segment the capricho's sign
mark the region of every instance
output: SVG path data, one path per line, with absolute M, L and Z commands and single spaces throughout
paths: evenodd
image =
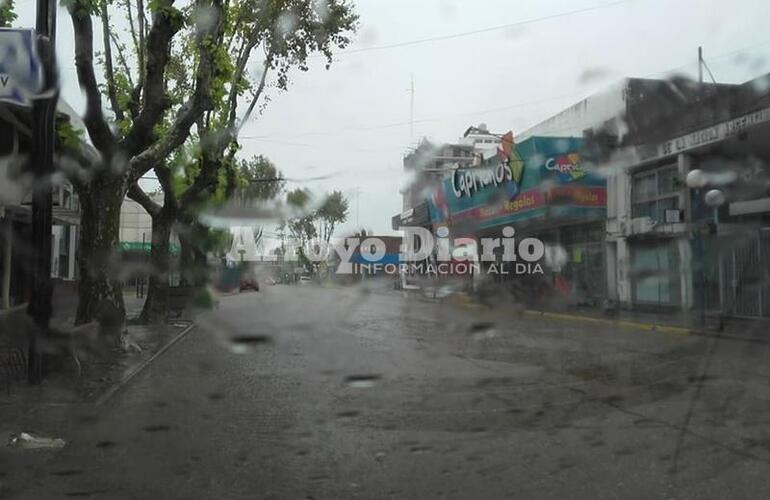
M 465 196 L 470 197 L 479 190 L 491 185 L 497 186 L 513 179 L 512 171 L 509 165 L 501 162 L 495 167 L 481 167 L 455 170 L 453 175 L 452 182 L 453 189 L 455 196 L 459 198 Z

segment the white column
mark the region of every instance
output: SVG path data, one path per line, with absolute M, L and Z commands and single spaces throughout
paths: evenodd
M 685 236 L 676 239 L 679 259 L 680 283 L 680 291 L 681 307 L 683 311 L 687 311 L 693 307 L 694 303 L 693 297 L 694 293 L 693 284 L 693 274 L 691 265 L 695 256 L 693 256 L 689 238 Z
M 69 232 L 70 230 L 69 251 L 68 257 L 69 259 L 69 265 L 68 267 L 69 271 L 67 279 L 74 280 L 76 276 L 76 255 L 78 236 L 77 231 L 78 227 L 73 225 L 68 227 Z
M 683 185 L 680 191 L 679 206 L 683 216 L 682 220 L 685 222 L 691 222 L 691 202 L 689 194 L 689 188 L 686 187 L 683 181 Z M 692 160 L 689 155 L 682 153 L 677 156 L 677 169 L 680 179 L 684 180 L 692 167 Z
M 62 231 L 62 226 L 52 226 L 52 234 L 51 257 L 51 277 L 58 277 L 59 271 L 59 259 L 60 247 Z
M 618 292 L 617 265 L 617 244 L 615 241 L 605 242 L 606 280 L 607 298 L 612 301 L 618 302 L 619 298 Z
M 630 248 L 626 238 L 619 238 L 617 241 L 617 282 L 618 300 L 621 305 L 627 307 L 631 307 L 632 293 L 632 282 L 630 277 L 631 261 Z
M 683 236 L 677 240 L 677 248 L 679 257 L 680 277 L 680 297 L 682 310 L 687 310 L 693 307 L 694 303 L 693 273 L 692 269 L 693 259 L 700 257 L 692 255 L 692 251 L 689 238 L 689 234 L 685 233 Z M 679 202 L 683 222 L 690 224 L 692 223 L 692 208 L 689 188 L 683 185 L 680 189 Z M 692 159 L 690 155 L 680 153 L 677 157 L 677 169 L 680 179 L 685 179 L 692 168 Z

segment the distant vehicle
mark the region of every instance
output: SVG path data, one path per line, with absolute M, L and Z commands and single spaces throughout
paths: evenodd
M 249 290 L 259 291 L 259 285 L 257 279 L 252 275 L 248 274 L 241 277 L 239 287 L 239 291 Z
M 276 285 L 277 283 L 277 281 L 273 278 L 271 277 L 269 277 L 265 280 L 267 284 L 272 285 Z
M 312 281 L 310 277 L 308 276 L 301 276 L 299 279 L 299 284 L 304 285 L 312 284 Z

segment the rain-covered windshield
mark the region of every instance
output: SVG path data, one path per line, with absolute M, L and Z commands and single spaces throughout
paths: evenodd
M 770 457 L 770 69 L 769 3 L 757 0 L 573 0 L 379 0 L 0 0 L 0 498 L 188 499 L 767 498 Z

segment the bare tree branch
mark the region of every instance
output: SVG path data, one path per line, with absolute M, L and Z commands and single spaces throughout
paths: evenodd
M 75 61 L 78 79 L 81 89 L 85 92 L 86 100 L 86 110 L 83 118 L 90 137 L 96 148 L 103 152 L 112 152 L 116 145 L 115 138 L 104 117 L 102 108 L 101 97 L 94 71 L 93 60 L 93 28 L 90 14 L 80 12 L 76 4 L 69 4 L 68 8 L 73 26 L 75 41 Z
M 137 0 L 137 7 L 138 39 L 137 54 L 140 72 L 139 80 L 141 86 L 144 83 L 146 75 L 145 61 L 146 47 L 146 35 L 145 31 L 146 19 L 144 9 L 144 4 L 143 0 Z
M 124 120 L 124 114 L 118 103 L 117 94 L 115 83 L 113 65 L 110 34 L 109 19 L 106 0 L 101 0 L 100 5 L 100 14 L 102 26 L 102 32 L 104 49 L 105 71 L 105 75 L 107 86 L 107 91 L 113 112 L 117 120 Z
M 257 42 L 257 36 L 252 36 L 252 38 L 243 41 L 239 49 L 235 67 L 232 77 L 230 91 L 228 97 L 228 106 L 229 110 L 228 117 L 228 127 L 234 127 L 237 115 L 237 102 L 239 93 L 238 91 L 251 53 Z
M 221 157 L 211 153 L 209 154 L 204 154 L 201 160 L 201 167 L 192 184 L 184 192 L 180 197 L 179 201 L 179 205 L 187 209 L 199 199 L 204 198 L 213 193 L 218 185 L 218 175 L 221 164 Z
M 261 96 L 264 90 L 266 82 L 266 77 L 269 69 L 272 63 L 272 55 L 268 54 L 263 65 L 263 69 L 259 85 L 252 95 L 252 99 L 248 107 L 246 112 L 240 121 L 233 136 L 236 138 L 245 124 L 249 119 L 257 102 Z
M 117 51 L 117 60 L 121 67 L 121 69 L 125 72 L 130 88 L 134 86 L 133 78 L 131 69 L 128 63 L 124 53 L 123 46 L 117 38 L 116 34 L 112 31 L 110 31 L 110 38 Z
M 127 16 L 131 35 L 134 46 L 135 51 L 138 57 L 138 49 L 139 45 L 134 22 L 132 11 L 132 0 L 124 0 L 124 4 L 127 12 Z M 141 80 L 141 74 L 140 77 Z
M 213 0 L 212 5 L 216 14 L 216 22 L 207 23 L 207 33 L 201 34 L 200 49 L 200 59 L 196 73 L 195 89 L 190 99 L 180 107 L 169 131 L 151 145 L 133 157 L 131 161 L 132 176 L 134 180 L 142 176 L 154 165 L 162 162 L 178 147 L 186 141 L 190 133 L 190 129 L 206 110 L 212 109 L 210 90 L 216 67 L 214 50 L 221 40 L 224 28 L 224 14 L 221 0 Z M 212 40 L 205 41 L 210 36 Z
M 178 206 L 171 179 L 171 171 L 166 164 L 162 164 L 155 166 L 154 171 L 164 193 L 164 206 L 172 208 L 176 208 Z
M 151 199 L 149 195 L 143 191 L 136 181 L 130 184 L 127 194 L 129 198 L 138 203 L 153 217 L 157 216 L 162 209 L 162 206 Z
M 165 70 L 170 58 L 170 50 L 171 40 L 174 35 L 181 27 L 177 20 L 171 18 L 173 0 L 161 0 L 147 39 L 147 52 L 146 65 L 140 65 L 140 72 L 144 67 L 145 74 L 142 91 L 142 107 L 123 143 L 129 155 L 133 155 L 146 148 L 154 140 L 154 129 L 161 119 L 169 104 L 165 91 Z M 142 36 L 140 28 L 140 41 Z M 140 27 L 142 22 L 140 17 Z

